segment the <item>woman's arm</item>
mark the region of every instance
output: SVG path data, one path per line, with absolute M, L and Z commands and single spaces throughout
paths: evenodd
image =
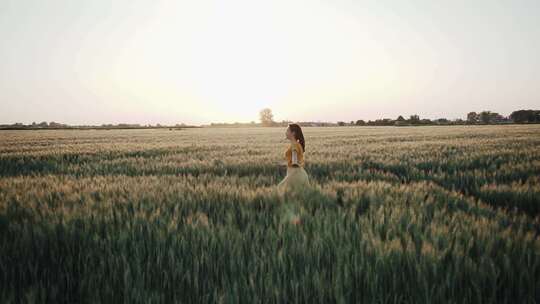
M 293 167 L 299 167 L 298 156 L 297 152 L 296 147 L 293 146 L 291 153 L 292 151 L 292 158 L 291 162 Z

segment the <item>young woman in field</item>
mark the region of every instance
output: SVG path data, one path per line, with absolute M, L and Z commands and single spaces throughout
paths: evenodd
M 281 192 L 292 190 L 297 190 L 309 184 L 308 176 L 304 168 L 304 163 L 305 141 L 301 128 L 298 124 L 289 124 L 285 134 L 290 143 L 287 150 L 285 152 L 285 158 L 287 161 L 287 176 L 278 184 L 278 188 Z

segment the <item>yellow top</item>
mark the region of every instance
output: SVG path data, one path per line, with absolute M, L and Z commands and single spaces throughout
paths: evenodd
M 287 166 L 289 167 L 293 167 L 293 164 L 297 164 L 301 167 L 305 166 L 304 165 L 304 158 L 303 156 L 304 152 L 302 146 L 299 142 L 294 143 L 296 144 L 291 143 L 285 153 L 285 159 L 286 157 L 288 163 Z

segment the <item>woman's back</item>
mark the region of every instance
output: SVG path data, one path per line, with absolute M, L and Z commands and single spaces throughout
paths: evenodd
M 291 143 L 286 151 L 285 155 L 288 162 L 288 167 L 293 167 L 295 164 L 301 167 L 305 166 L 304 165 L 304 152 L 301 144 L 297 142 L 295 143 Z

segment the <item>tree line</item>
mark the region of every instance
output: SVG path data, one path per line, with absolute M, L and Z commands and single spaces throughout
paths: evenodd
M 540 123 L 540 110 L 529 110 L 514 110 L 510 115 L 504 116 L 496 112 L 487 111 L 475 112 L 470 112 L 466 115 L 466 119 L 459 118 L 452 120 L 444 118 L 434 119 L 420 118 L 419 115 L 410 115 L 407 119 L 400 115 L 395 119 L 387 118 L 366 121 L 361 119 L 348 122 L 343 121 L 333 122 L 315 122 L 311 121 L 295 122 L 302 126 L 407 126 L 436 125 L 466 125 L 489 124 L 517 124 Z M 83 125 L 73 126 L 61 123 L 44 121 L 40 123 L 25 124 L 21 123 L 7 124 L 0 125 L 0 129 L 10 129 L 14 130 L 19 129 L 147 129 L 162 128 L 177 129 L 199 127 L 184 124 L 166 125 L 155 124 L 155 125 L 128 124 L 124 123 L 114 124 L 90 125 Z M 271 108 L 265 108 L 259 112 L 260 124 L 253 121 L 246 123 L 213 123 L 203 126 L 214 127 L 231 127 L 286 126 L 293 121 L 285 120 L 279 122 L 275 121 Z
M 488 124 L 507 124 L 516 123 L 520 124 L 527 123 L 540 123 L 540 110 L 518 110 L 513 112 L 508 116 L 504 116 L 496 112 L 487 111 L 475 112 L 469 112 L 464 120 L 460 118 L 452 120 L 444 118 L 434 119 L 420 118 L 419 115 L 410 115 L 407 119 L 400 115 L 395 119 L 387 118 L 366 121 L 361 119 L 354 121 L 347 122 L 343 121 L 338 121 L 337 123 L 305 122 L 300 122 L 299 125 L 310 126 L 348 126 L 409 126 L 432 125 L 465 125 Z M 260 118 L 262 126 L 273 126 L 280 125 L 288 122 L 284 121 L 279 123 L 273 121 L 273 116 L 271 110 L 267 108 L 260 111 Z
M 44 121 L 39 123 L 34 122 L 30 124 L 17 123 L 11 124 L 0 124 L 0 130 L 23 130 L 27 129 L 31 130 L 48 129 L 101 129 L 105 130 L 118 129 L 164 129 L 168 128 L 177 130 L 185 128 L 195 128 L 199 126 L 195 126 L 187 125 L 183 123 L 172 125 L 162 125 L 158 123 L 154 125 L 150 124 L 134 124 L 124 123 L 112 124 L 90 125 L 71 125 L 62 123 L 58 123 L 53 121 L 49 122 Z

